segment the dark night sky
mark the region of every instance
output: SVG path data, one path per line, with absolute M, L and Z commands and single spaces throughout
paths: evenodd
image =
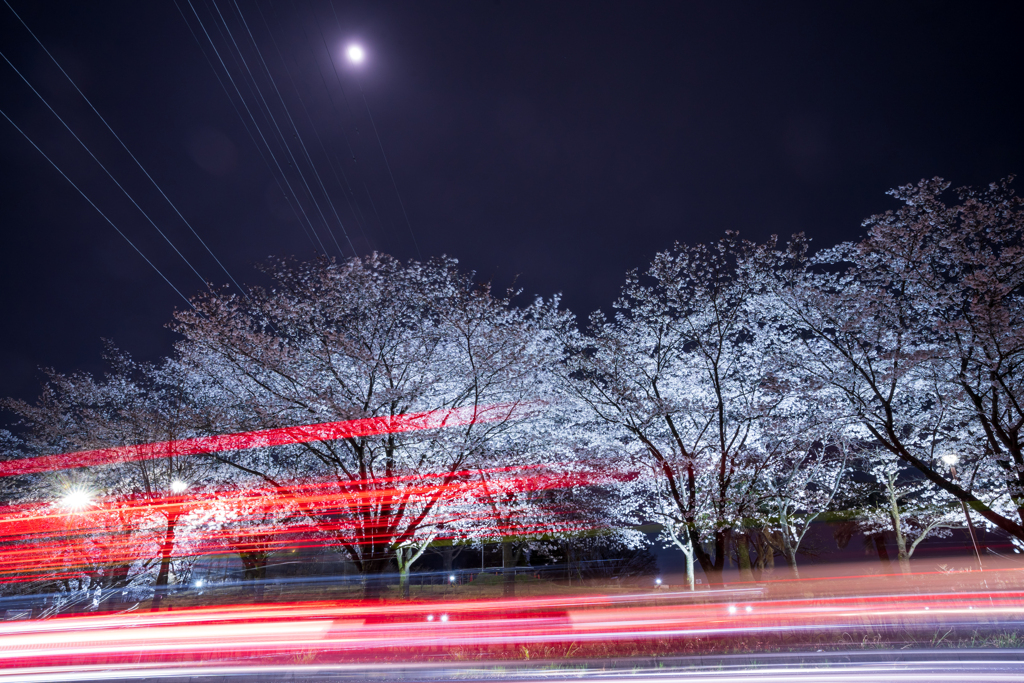
M 640 266 L 675 240 L 701 242 L 732 228 L 753 239 L 805 230 L 821 245 L 858 236 L 862 218 L 892 206 L 885 189 L 939 174 L 959 184 L 979 184 L 1024 170 L 1021 100 L 1022 6 L 1018 3 L 753 3 L 349 2 L 244 0 L 238 4 L 345 226 L 360 254 L 376 248 L 407 259 L 417 254 L 360 95 L 361 83 L 423 256 L 447 254 L 503 287 L 515 276 L 528 295 L 562 292 L 577 315 L 610 305 L 627 269 Z M 314 249 L 206 59 L 217 60 L 186 0 L 178 0 L 191 21 L 187 25 L 173 2 L 10 2 L 64 66 L 233 275 L 242 282 L 259 282 L 253 263 L 275 253 L 311 257 Z M 168 352 L 174 337 L 163 327 L 183 301 L 9 124 L 0 118 L 1 321 L 0 395 L 35 396 L 40 366 L 97 371 L 105 337 L 147 360 Z M 0 49 L 49 101 L 146 210 L 205 279 L 224 284 L 228 278 L 150 185 L 6 7 L 0 9 Z M 201 281 L 111 183 L 7 64 L 0 61 L 0 108 L 28 133 L 187 296 L 200 291 Z M 232 2 L 191 0 L 295 187 L 302 183 L 236 61 L 244 55 L 293 150 L 299 144 Z M 370 58 L 358 71 L 340 64 L 341 92 L 319 31 L 337 55 L 350 40 L 360 39 Z M 220 9 L 242 53 L 232 47 L 215 11 Z M 319 199 L 340 242 L 342 235 L 326 201 Z M 317 217 L 313 227 L 338 255 Z M 298 164 L 319 195 L 308 164 Z M 343 171 L 354 196 L 334 178 Z M 317 210 L 300 189 L 307 212 Z

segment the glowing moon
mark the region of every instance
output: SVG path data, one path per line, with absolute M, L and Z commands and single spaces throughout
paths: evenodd
M 362 63 L 365 59 L 365 51 L 360 45 L 352 44 L 346 50 L 346 54 L 350 62 L 357 64 Z

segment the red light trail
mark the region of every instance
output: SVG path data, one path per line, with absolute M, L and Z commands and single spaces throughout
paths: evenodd
M 761 589 L 622 595 L 582 595 L 519 599 L 405 603 L 313 602 L 209 607 L 134 614 L 76 615 L 45 620 L 0 623 L 0 666 L 10 672 L 13 667 L 91 667 L 154 666 L 173 660 L 177 666 L 236 666 L 241 674 L 249 666 L 294 664 L 295 656 L 316 652 L 318 664 L 393 658 L 398 653 L 404 661 L 475 653 L 484 658 L 496 648 L 511 651 L 527 646 L 581 643 L 637 643 L 650 640 L 740 637 L 755 634 L 790 634 L 795 637 L 814 631 L 867 629 L 871 631 L 992 626 L 1018 627 L 1024 618 L 1024 595 L 1021 591 L 929 593 L 918 595 L 881 595 L 804 599 L 764 599 Z
M 486 406 L 474 406 L 418 413 L 296 426 L 223 435 L 209 436 L 50 455 L 0 462 L 0 477 L 4 477 L 133 461 L 287 445 L 319 441 L 329 441 L 393 433 L 449 428 L 512 419 L 516 411 L 524 408 L 525 404 L 498 404 Z
M 537 492 L 606 483 L 619 474 L 563 473 L 537 467 L 487 469 L 488 482 L 481 482 L 478 471 L 418 475 L 371 481 L 324 481 L 241 491 L 212 491 L 143 499 L 97 499 L 86 509 L 71 512 L 50 504 L 24 504 L 0 509 L 0 576 L 8 582 L 74 577 L 79 568 L 127 563 L 155 556 L 167 518 L 185 519 L 196 514 L 198 522 L 188 525 L 184 549 L 176 549 L 175 557 L 226 554 L 256 550 L 271 552 L 288 547 L 321 547 L 333 544 L 330 534 L 357 530 L 363 522 L 361 513 L 384 500 L 458 500 L 460 508 L 448 521 L 485 530 L 483 535 L 498 537 L 587 532 L 592 528 L 556 505 L 547 505 L 543 515 L 503 523 L 487 501 L 494 491 Z M 202 517 L 220 511 L 228 515 L 221 523 L 204 525 Z M 353 545 L 388 539 L 361 531 L 362 541 L 352 540 Z

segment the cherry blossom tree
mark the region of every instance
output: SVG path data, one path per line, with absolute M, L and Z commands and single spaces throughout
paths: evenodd
M 443 415 L 455 410 L 472 418 L 454 426 L 305 443 L 290 449 L 270 449 L 220 456 L 224 462 L 280 488 L 304 480 L 330 481 L 352 501 L 345 530 L 307 506 L 305 513 L 315 522 L 334 530 L 334 541 L 366 577 L 366 596 L 377 597 L 382 587 L 373 577 L 381 574 L 394 559 L 396 549 L 410 547 L 422 529 L 436 526 L 447 496 L 492 452 L 487 445 L 517 423 L 525 406 L 544 398 L 539 377 L 556 358 L 553 332 L 569 322 L 554 301 L 537 300 L 521 308 L 477 285 L 450 260 L 403 264 L 387 256 L 376 254 L 343 262 L 272 262 L 265 271 L 276 282 L 273 290 L 253 289 L 248 298 L 216 293 L 196 300 L 196 311 L 180 312 L 176 328 L 186 339 L 177 347 L 180 361 L 201 388 L 226 407 L 222 422 L 238 430 L 371 418 L 388 421 L 409 413 Z M 430 476 L 427 488 L 418 477 Z
M 162 459 L 132 459 L 129 447 L 156 442 L 166 442 L 190 436 L 192 419 L 178 376 L 162 367 L 135 363 L 127 355 L 110 346 L 106 355 L 111 369 L 101 381 L 85 374 L 62 375 L 51 372 L 37 403 L 9 400 L 3 406 L 20 417 L 30 452 L 46 454 L 123 446 L 128 447 L 124 460 L 102 466 L 37 476 L 36 492 L 49 490 L 49 495 L 58 501 L 71 489 L 102 502 L 94 517 L 104 516 L 103 534 L 98 527 L 92 544 L 109 588 L 123 588 L 140 565 L 149 568 L 148 557 L 158 558 L 154 581 L 158 599 L 169 581 L 183 507 L 175 502 L 176 489 L 200 478 L 204 463 L 200 457 L 170 454 Z M 153 552 L 142 549 L 154 541 L 158 548 Z M 47 506 L 53 501 L 39 501 Z
M 963 512 L 954 497 L 924 479 L 908 480 L 908 474 L 915 472 L 890 451 L 870 453 L 870 473 L 880 488 L 880 505 L 866 507 L 859 519 L 862 530 L 869 535 L 883 531 L 892 531 L 896 539 L 899 567 L 906 574 L 911 572 L 910 560 L 917 547 L 927 538 L 949 536 L 951 529 L 964 528 Z
M 840 245 L 809 257 L 806 243 L 798 237 L 790 248 L 786 282 L 776 293 L 803 332 L 799 340 L 807 359 L 802 371 L 841 392 L 849 414 L 858 420 L 861 440 L 875 442 L 917 470 L 935 486 L 967 504 L 990 525 L 1024 542 L 1024 461 L 1021 454 L 1022 405 L 1020 359 L 1024 349 L 1021 290 L 1024 273 L 1020 240 L 1022 205 L 1005 180 L 984 190 L 960 189 L 958 204 L 948 205 L 940 198 L 949 185 L 939 178 L 892 190 L 903 207 L 867 219 L 868 235 L 861 243 Z M 955 451 L 972 477 L 969 481 L 953 477 L 939 456 Z
M 755 516 L 759 482 L 771 463 L 757 443 L 765 422 L 773 420 L 785 397 L 770 386 L 779 369 L 775 347 L 779 339 L 774 326 L 765 324 L 763 272 L 749 266 L 758 247 L 731 234 L 716 244 L 692 246 L 679 245 L 656 256 L 645 278 L 631 272 L 610 320 L 600 313 L 594 314 L 588 334 L 576 337 L 566 386 L 610 432 L 609 441 L 645 470 L 652 466 L 660 479 L 655 489 L 668 497 L 668 507 L 655 506 L 672 530 L 685 528 L 684 553 L 689 547 L 711 582 L 720 582 L 731 539 L 738 544 L 741 572 L 750 573 L 749 537 L 744 532 L 744 521 Z

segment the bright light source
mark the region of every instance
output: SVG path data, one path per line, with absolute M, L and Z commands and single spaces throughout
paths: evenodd
M 443 614 L 440 616 L 440 620 L 443 622 L 447 622 L 449 618 L 447 614 Z
M 366 56 L 363 48 L 356 44 L 351 44 L 346 50 L 346 55 L 350 62 L 356 64 L 360 64 L 364 61 Z
M 662 583 L 662 579 L 658 578 L 655 579 L 655 584 L 660 586 Z
M 449 577 L 449 581 L 451 582 L 455 582 L 456 578 L 454 575 L 450 575 Z
M 728 608 L 729 615 L 730 614 L 735 614 L 737 610 L 736 606 L 732 605 L 731 604 Z
M 188 487 L 187 483 L 179 479 L 174 479 L 171 483 L 170 487 L 172 492 L 177 493 L 181 493 L 185 491 Z
M 426 620 L 429 621 L 433 621 L 434 619 L 434 615 L 432 614 L 428 615 L 427 614 Z
M 197 580 L 194 584 L 196 588 L 202 588 L 204 584 L 204 582 L 201 578 L 200 580 Z
M 748 606 L 745 607 L 745 611 L 749 613 L 752 612 L 752 607 L 748 605 Z
M 92 494 L 87 490 L 83 488 L 75 488 L 68 491 L 61 500 L 61 505 L 68 510 L 77 511 L 82 510 L 92 504 Z
M 957 464 L 959 460 L 959 456 L 954 453 L 947 453 L 941 456 L 941 460 L 948 466 L 953 466 Z

